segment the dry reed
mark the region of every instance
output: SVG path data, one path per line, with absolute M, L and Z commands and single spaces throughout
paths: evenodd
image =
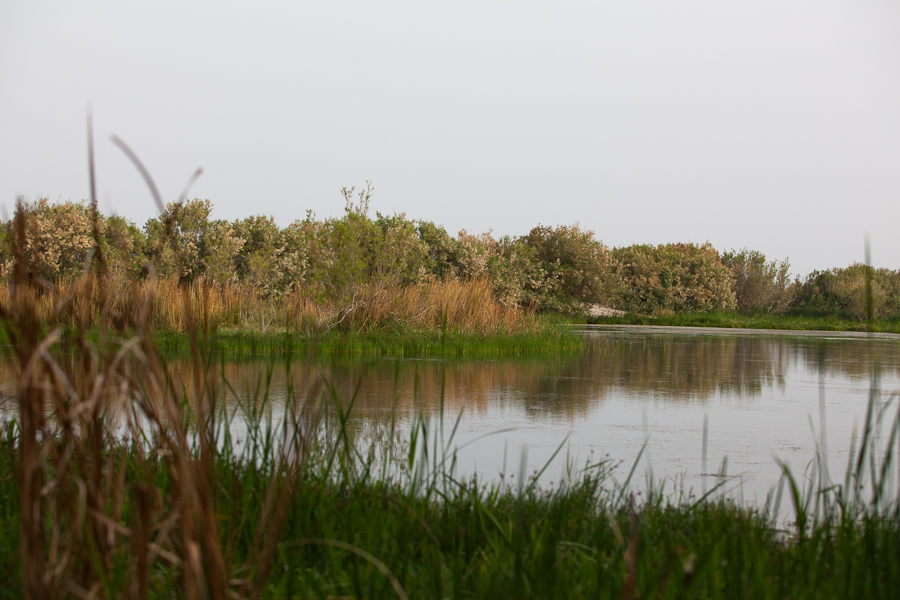
M 232 328 L 258 332 L 285 331 L 313 334 L 331 329 L 367 333 L 389 328 L 428 332 L 444 329 L 465 334 L 517 333 L 534 331 L 539 325 L 533 312 L 503 305 L 496 298 L 487 279 L 435 281 L 427 284 L 400 286 L 361 285 L 349 296 L 339 301 L 321 299 L 311 288 L 300 288 L 280 297 L 264 297 L 248 286 L 232 283 L 220 286 L 202 278 L 189 283 L 181 283 L 175 278 L 134 281 L 111 275 L 103 278 L 89 274 L 79 280 L 39 286 L 27 285 L 16 290 L 14 285 L 0 286 L 0 308 L 12 315 L 25 300 L 33 309 L 38 322 L 48 326 L 67 328 L 95 328 L 105 324 L 136 331 L 142 318 L 141 312 L 147 309 L 147 325 L 154 330 L 187 331 L 192 320 L 201 331 Z

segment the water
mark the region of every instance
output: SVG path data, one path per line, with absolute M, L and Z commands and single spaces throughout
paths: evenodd
M 563 444 L 562 450 L 540 480 L 542 484 L 557 484 L 567 473 L 604 459 L 621 464 L 614 473 L 623 480 L 646 442 L 636 474 L 639 489 L 651 479 L 671 492 L 681 490 L 699 495 L 724 479 L 726 492 L 737 500 L 762 503 L 780 476 L 779 459 L 801 474 L 814 456 L 818 440 L 835 480 L 843 478 L 855 424 L 863 421 L 872 385 L 877 386 L 876 405 L 892 407 L 900 386 L 900 336 L 806 332 L 798 333 L 695 329 L 603 327 L 584 331 L 589 341 L 584 353 L 569 356 L 469 362 L 430 360 L 334 360 L 318 363 L 314 372 L 323 376 L 346 407 L 355 396 L 350 427 L 364 436 L 395 423 L 404 432 L 422 417 L 432 432 L 443 432 L 443 443 L 458 450 L 458 475 L 516 484 L 520 477 L 531 477 Z M 311 371 L 295 360 L 288 368 L 282 360 L 260 359 L 224 364 L 224 376 L 231 386 L 227 399 L 260 397 L 266 384 L 276 420 L 290 396 L 302 399 L 311 386 Z M 189 366 L 173 360 L 169 366 L 178 377 L 190 382 Z M 454 438 L 449 437 L 458 414 L 462 416 Z M 9 372 L 9 363 L 0 365 L 0 377 Z

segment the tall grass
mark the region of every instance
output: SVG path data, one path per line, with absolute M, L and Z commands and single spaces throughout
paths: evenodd
M 861 432 L 848 481 L 840 486 L 814 476 L 816 464 L 801 478 L 786 470 L 782 491 L 764 508 L 746 508 L 718 497 L 719 489 L 704 498 L 633 493 L 626 481 L 615 484 L 609 463 L 567 466 L 568 479 L 556 488 L 541 488 L 530 477 L 516 485 L 459 480 L 453 473 L 453 425 L 418 420 L 410 427 L 360 434 L 329 382 L 306 370 L 303 385 L 293 390 L 284 421 L 272 422 L 265 381 L 246 396 L 229 388 L 200 356 L 188 381 L 174 381 L 148 345 L 136 339 L 130 349 L 90 359 L 82 379 L 64 377 L 40 352 L 31 374 L 31 401 L 43 400 L 40 427 L 28 427 L 22 402 L 0 441 L 0 566 L 0 597 L 410 597 L 457 598 L 704 597 L 894 597 L 900 581 L 900 539 L 896 503 L 885 493 L 888 474 L 898 463 L 873 443 L 879 425 L 877 401 Z M 224 395 L 243 395 L 240 413 L 225 413 Z M 795 514 L 786 525 L 775 520 L 779 499 Z M 881 423 L 895 440 L 896 420 Z
M 532 333 L 542 329 L 544 324 L 531 312 L 499 303 L 487 279 L 466 280 L 452 279 L 417 285 L 361 285 L 347 298 L 337 301 L 317 297 L 313 290 L 300 288 L 279 297 L 265 297 L 249 286 L 233 283 L 220 286 L 202 278 L 183 284 L 175 278 L 137 281 L 113 276 L 101 278 L 90 274 L 76 281 L 61 281 L 55 284 L 29 285 L 13 293 L 14 285 L 0 286 L 0 307 L 10 313 L 27 294 L 40 322 L 52 326 L 89 328 L 111 323 L 134 329 L 144 318 L 151 329 L 184 332 L 193 324 L 205 332 L 221 328 L 260 332 L 292 332 L 309 335 L 335 330 L 344 332 L 367 333 L 388 329 L 423 332 L 449 331 L 464 334 L 501 334 Z

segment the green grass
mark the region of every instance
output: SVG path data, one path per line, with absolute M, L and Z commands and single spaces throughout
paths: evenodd
M 526 334 L 490 334 L 478 335 L 432 332 L 401 332 L 386 330 L 373 333 L 352 333 L 330 332 L 320 336 L 307 336 L 225 330 L 206 336 L 203 341 L 207 351 L 231 357 L 269 355 L 281 356 L 292 355 L 301 357 L 313 353 L 318 356 L 352 356 L 414 358 L 433 357 L 456 358 L 481 358 L 526 356 L 577 351 L 582 348 L 582 340 L 578 335 L 559 327 L 546 327 L 542 331 Z M 188 333 L 165 331 L 154 331 L 153 343 L 166 356 L 189 356 L 191 351 Z
M 831 315 L 786 314 L 778 315 L 746 315 L 735 312 L 711 312 L 707 313 L 680 313 L 672 315 L 664 315 L 652 316 L 629 314 L 619 317 L 604 317 L 588 319 L 588 323 L 602 324 L 680 326 L 737 328 L 789 330 L 852 331 L 867 331 L 867 323 L 863 321 L 846 319 Z M 900 333 L 900 319 L 875 319 L 872 324 L 872 331 L 881 332 Z
M 317 336 L 226 329 L 201 334 L 199 338 L 205 352 L 224 356 L 230 359 L 238 359 L 243 356 L 305 357 L 313 353 L 317 356 L 419 358 L 463 358 L 468 359 L 534 356 L 578 352 L 584 345 L 580 336 L 555 322 L 547 322 L 541 329 L 528 333 L 507 334 L 499 333 L 469 334 L 434 331 L 403 331 L 388 329 L 367 333 L 331 331 Z M 166 357 L 191 357 L 190 335 L 186 332 L 167 330 L 152 330 L 151 335 L 153 344 Z M 134 330 L 107 336 L 109 343 L 116 344 L 118 339 L 135 335 Z M 95 329 L 88 333 L 88 338 L 95 343 L 99 343 L 101 332 Z M 0 330 L 0 345 L 10 344 L 6 330 Z M 63 332 L 63 342 L 76 338 Z

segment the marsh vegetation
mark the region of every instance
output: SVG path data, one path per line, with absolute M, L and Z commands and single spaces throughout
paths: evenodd
M 548 313 L 584 320 L 594 305 L 614 307 L 641 319 L 651 317 L 702 324 L 709 320 L 741 326 L 785 322 L 787 327 L 860 328 L 869 315 L 889 329 L 900 315 L 900 273 L 857 264 L 790 279 L 788 260 L 768 260 L 762 253 L 750 250 L 720 252 L 708 244 L 638 245 L 608 249 L 592 232 L 577 226 L 537 226 L 523 236 L 495 238 L 489 233 L 474 235 L 462 230 L 455 238 L 433 222 L 411 220 L 404 215 L 370 215 L 371 185 L 362 192 L 344 189 L 345 211 L 341 218 L 318 219 L 311 213 L 282 229 L 270 217 L 254 216 L 232 222 L 212 219 L 213 205 L 207 200 L 185 200 L 162 207 L 163 212 L 140 228 L 123 218 L 92 213 L 89 203 L 39 201 L 18 205 L 16 217 L 0 226 L 0 275 L 9 283 L 14 279 L 14 221 L 24 221 L 24 276 L 41 299 L 40 317 L 65 327 L 98 324 L 98 306 L 105 306 L 109 318 L 134 326 L 138 316 L 132 313 L 153 288 L 149 319 L 152 330 L 186 331 L 183 302 L 191 300 L 198 324 L 203 330 L 236 330 L 261 333 L 290 332 L 308 337 L 316 332 L 434 334 L 441 331 L 476 336 L 534 334 L 546 331 Z M 87 284 L 82 276 L 95 253 L 103 254 L 104 270 Z M 62 311 L 55 311 L 48 302 L 59 297 L 71 298 Z M 0 304 L 9 306 L 8 284 L 0 294 Z
M 734 309 L 778 313 L 798 303 L 853 314 L 862 271 L 865 315 L 896 310 L 895 274 L 856 266 L 789 283 L 782 267 L 749 252 L 721 255 L 709 245 L 638 246 L 610 250 L 580 227 L 538 227 L 519 239 L 448 233 L 434 224 L 368 214 L 370 190 L 345 190 L 345 216 L 321 221 L 311 215 L 283 229 L 264 216 L 234 222 L 210 221 L 211 203 L 197 200 L 171 203 L 142 229 L 83 204 L 22 203 L 4 230 L 0 311 L 14 363 L 13 387 L 4 398 L 0 467 L 0 597 L 158 598 L 383 597 L 479 598 L 484 597 L 894 597 L 900 585 L 896 449 L 900 426 L 893 401 L 879 405 L 873 392 L 844 477 L 833 478 L 818 454 L 805 471 L 786 469 L 768 501 L 747 507 L 728 500 L 718 485 L 700 496 L 631 486 L 643 449 L 625 466 L 601 460 L 566 464 L 566 478 L 556 486 L 540 485 L 545 466 L 511 484 L 459 475 L 453 442 L 459 422 L 421 419 L 400 429 L 392 412 L 376 435 L 360 435 L 348 425 L 359 390 L 342 388 L 312 361 L 281 350 L 285 368 L 301 371 L 287 388 L 279 421 L 271 420 L 269 379 L 242 390 L 230 386 L 214 351 L 227 330 L 255 331 L 270 350 L 298 335 L 310 359 L 331 342 L 346 351 L 366 335 L 393 332 L 385 353 L 429 354 L 410 339 L 421 336 L 444 349 L 448 340 L 501 340 L 497 348 L 572 347 L 541 313 L 577 314 L 600 302 L 647 315 Z M 166 334 L 189 360 L 168 361 L 158 348 Z M 244 425 L 240 437 L 230 427 L 238 415 Z M 784 505 L 790 506 L 791 520 L 779 520 Z

